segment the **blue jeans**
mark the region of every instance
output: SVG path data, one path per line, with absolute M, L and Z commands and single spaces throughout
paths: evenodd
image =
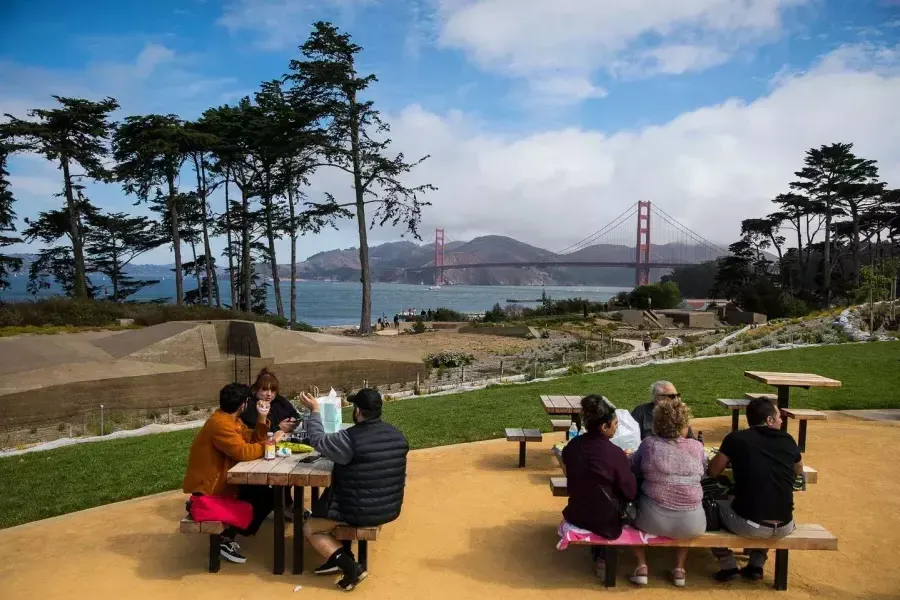
M 723 527 L 729 531 L 741 537 L 758 539 L 781 538 L 786 536 L 793 532 L 795 528 L 793 520 L 781 526 L 775 526 L 757 523 L 745 519 L 734 513 L 731 506 L 732 500 L 718 500 L 720 515 Z M 726 548 L 713 548 L 712 553 L 717 559 L 721 569 L 737 569 L 737 564 L 732 551 Z M 749 566 L 763 568 L 767 558 L 767 549 L 749 549 Z

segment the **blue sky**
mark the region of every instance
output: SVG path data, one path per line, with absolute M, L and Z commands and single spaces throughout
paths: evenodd
M 427 181 L 440 187 L 424 217 L 423 232 L 443 225 L 454 240 L 496 232 L 556 250 L 591 233 L 638 199 L 649 199 L 706 236 L 726 244 L 736 235 L 741 218 L 765 214 L 770 198 L 785 188 L 807 147 L 839 140 L 856 142 L 858 151 L 878 161 L 888 182 L 900 187 L 900 131 L 895 114 L 900 101 L 900 4 L 895 0 L 399 0 L 159 0 L 155 3 L 87 0 L 78 6 L 51 0 L 6 0 L 0 31 L 0 111 L 23 116 L 26 108 L 49 105 L 51 94 L 118 98 L 123 108 L 116 116 L 169 111 L 193 119 L 208 106 L 231 102 L 254 91 L 260 81 L 281 76 L 316 19 L 332 20 L 365 48 L 359 70 L 379 75 L 370 96 L 393 124 L 395 148 L 411 156 L 432 155 L 411 182 Z M 21 217 L 58 205 L 59 175 L 39 159 L 16 156 L 10 168 Z M 355 226 L 346 221 L 341 230 L 303 239 L 299 255 L 355 244 Z M 143 212 L 115 185 L 91 185 L 88 195 L 103 208 Z M 349 183 L 337 173 L 325 172 L 315 179 L 311 193 L 346 193 Z M 146 262 L 170 262 L 170 250 L 163 248 L 147 256 Z M 396 239 L 397 231 L 374 231 L 373 242 Z M 287 244 L 280 244 L 281 261 L 287 258 Z

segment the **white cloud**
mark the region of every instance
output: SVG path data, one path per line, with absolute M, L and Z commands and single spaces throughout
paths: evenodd
M 539 105 L 563 105 L 579 103 L 589 99 L 604 98 L 607 94 L 606 90 L 599 86 L 594 85 L 589 79 L 585 77 L 566 75 L 557 75 L 528 81 L 528 85 L 530 93 L 529 101 Z
M 257 35 L 257 46 L 266 50 L 276 50 L 299 47 L 308 36 L 313 15 L 324 8 L 338 11 L 343 19 L 352 19 L 357 8 L 369 4 L 375 4 L 379 0 L 229 0 L 217 23 L 227 29 L 232 34 L 249 30 Z
M 607 132 L 574 128 L 515 135 L 496 133 L 456 111 L 439 116 L 414 105 L 392 118 L 392 138 L 407 157 L 433 156 L 415 171 L 410 183 L 432 182 L 441 189 L 429 197 L 434 205 L 426 210 L 422 230 L 426 238 L 435 227 L 443 227 L 454 240 L 488 232 L 507 235 L 549 249 L 560 249 L 596 231 L 637 200 L 649 200 L 711 240 L 727 245 L 737 237 L 741 220 L 773 211 L 772 197 L 786 191 L 808 148 L 838 141 L 854 142 L 859 155 L 878 160 L 883 179 L 900 188 L 900 122 L 896 118 L 896 107 L 900 105 L 900 71 L 885 69 L 885 59 L 900 48 L 845 47 L 824 58 L 821 63 L 805 73 L 783 76 L 768 95 L 749 103 L 737 99 L 687 112 L 664 124 L 629 131 Z
M 785 11 L 813 0 L 528 0 L 435 0 L 441 20 L 439 43 L 444 47 L 459 49 L 485 69 L 527 79 L 541 79 L 549 73 L 561 71 L 573 76 L 587 77 L 599 71 L 628 75 L 675 74 L 705 69 L 722 63 L 742 47 L 759 43 L 779 35 Z

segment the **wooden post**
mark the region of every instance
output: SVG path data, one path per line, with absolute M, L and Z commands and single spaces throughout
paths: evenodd
M 503 382 L 504 366 L 503 360 L 501 360 L 500 363 L 500 380 L 501 384 Z
M 465 367 L 464 364 L 461 368 L 461 382 L 465 383 Z
M 167 408 L 168 413 L 167 422 L 167 423 L 171 423 L 172 421 L 172 412 L 170 404 Z

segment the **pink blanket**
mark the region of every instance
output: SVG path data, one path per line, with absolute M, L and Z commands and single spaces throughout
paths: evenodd
M 669 538 L 650 534 L 628 526 L 623 527 L 623 531 L 620 537 L 614 540 L 609 540 L 586 530 L 578 528 L 563 520 L 559 525 L 558 532 L 560 539 L 556 549 L 562 550 L 566 549 L 570 543 L 582 543 L 604 545 L 648 545 L 673 541 Z

